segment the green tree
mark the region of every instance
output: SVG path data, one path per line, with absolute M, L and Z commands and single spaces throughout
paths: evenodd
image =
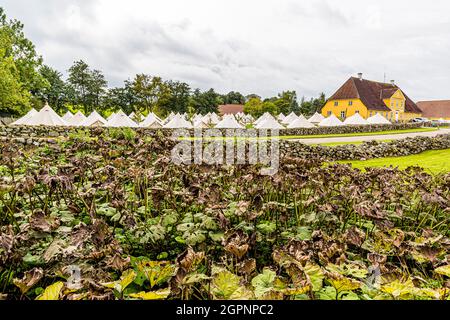
M 120 109 L 124 111 L 125 113 L 129 114 L 137 111 L 135 107 L 136 100 L 132 86 L 132 81 L 126 80 L 123 87 L 112 88 L 107 91 L 104 99 L 103 100 L 103 104 L 100 110 L 105 111 L 117 111 Z
M 245 98 L 240 92 L 239 92 L 232 91 L 227 94 L 223 96 L 223 103 L 226 104 L 244 104 L 246 99 Z
M 194 90 L 190 100 L 190 107 L 197 113 L 205 114 L 209 112 L 218 112 L 219 99 L 219 95 L 212 88 L 207 91 L 202 92 L 198 89 Z
M 65 83 L 62 78 L 62 74 L 58 71 L 48 66 L 44 65 L 40 68 L 40 73 L 46 80 L 50 85 L 46 88 L 42 89 L 39 94 L 40 98 L 44 101 L 46 101 L 58 112 L 62 113 L 65 109 L 64 104 L 69 101 L 69 95 L 67 87 Z
M 136 101 L 136 109 L 141 113 L 147 114 L 147 113 L 155 111 L 158 107 L 158 101 L 162 99 L 165 95 L 169 94 L 167 86 L 160 77 L 153 77 L 149 75 L 143 74 L 137 74 L 134 79 L 132 83 L 132 87 Z
M 306 116 L 310 116 L 316 112 L 320 112 L 322 108 L 325 104 L 326 102 L 326 98 L 324 93 L 321 93 L 318 98 L 312 98 L 306 102 L 305 97 L 302 97 L 300 105 L 300 112 Z
M 295 91 L 283 91 L 282 93 L 278 94 L 278 98 L 274 102 L 277 108 L 278 112 L 282 113 L 286 115 L 292 112 L 298 112 L 299 109 L 299 105 L 297 101 L 297 96 Z
M 161 92 L 161 96 L 159 97 L 157 105 L 158 107 L 157 113 L 164 116 L 172 111 L 181 113 L 188 112 L 189 107 L 190 89 L 189 84 L 182 82 L 169 80 L 165 82 L 165 91 Z
M 258 117 L 262 115 L 263 113 L 263 103 L 260 97 L 251 97 L 244 105 L 244 112 L 253 116 L 254 117 Z

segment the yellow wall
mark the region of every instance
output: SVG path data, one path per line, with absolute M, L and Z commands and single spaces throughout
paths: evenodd
M 332 113 L 338 118 L 342 119 L 341 112 L 345 112 L 345 118 L 349 117 L 353 115 L 358 111 L 363 118 L 367 118 L 368 114 L 367 109 L 360 99 L 348 99 L 344 100 L 332 100 L 328 101 L 322 109 L 322 116 L 328 117 Z M 335 102 L 339 103 L 335 106 Z M 349 105 L 350 100 L 352 105 Z
M 362 117 L 366 119 L 378 113 L 390 121 L 395 122 L 396 120 L 396 114 L 398 111 L 398 121 L 408 121 L 417 117 L 421 117 L 421 114 L 411 113 L 404 113 L 406 99 L 400 90 L 397 90 L 392 96 L 391 98 L 383 100 L 387 107 L 389 107 L 392 111 L 384 111 L 368 110 L 360 99 L 329 100 L 322 109 L 322 116 L 328 117 L 332 113 L 337 117 L 343 120 L 341 116 L 341 112 L 345 112 L 345 119 L 353 115 L 358 111 Z M 351 100 L 352 105 L 348 105 Z M 338 105 L 335 105 L 336 101 Z

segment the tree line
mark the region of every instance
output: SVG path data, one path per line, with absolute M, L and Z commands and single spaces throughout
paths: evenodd
M 219 104 L 245 104 L 244 111 L 255 116 L 259 116 L 266 112 L 277 114 L 281 112 L 287 114 L 293 111 L 297 113 L 311 114 L 319 110 L 325 104 L 325 96 L 322 92 L 318 98 L 306 101 L 304 97 L 298 102 L 296 91 L 285 91 L 274 97 L 263 99 L 254 93 L 246 96 L 234 90 L 226 94 L 217 93 L 213 88 L 208 90 L 192 89 L 189 84 L 179 81 L 162 79 L 161 77 L 143 73 L 137 74 L 131 79 L 125 80 L 122 86 L 110 88 L 102 71 L 92 67 L 82 60 L 75 61 L 68 69 L 66 80 L 61 72 L 45 64 L 42 57 L 37 53 L 34 44 L 24 35 L 22 22 L 15 20 L 9 20 L 0 6 L 0 114 L 5 115 L 20 116 L 24 114 L 32 107 L 39 109 L 47 102 L 60 114 L 69 110 L 73 112 L 81 110 L 87 115 L 95 109 L 105 116 L 120 109 L 128 114 L 132 112 L 143 114 L 153 112 L 164 117 L 171 112 L 188 113 L 200 113 L 217 112 Z

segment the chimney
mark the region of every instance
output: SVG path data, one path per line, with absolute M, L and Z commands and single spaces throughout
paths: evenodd
M 361 81 L 362 79 L 363 73 L 358 73 L 358 77 Z
M 390 83 L 393 85 L 395 85 L 395 80 L 390 80 Z

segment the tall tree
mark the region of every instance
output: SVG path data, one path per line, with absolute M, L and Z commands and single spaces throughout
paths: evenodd
M 218 112 L 219 99 L 219 95 L 212 88 L 207 91 L 202 92 L 198 89 L 194 90 L 190 100 L 190 107 L 197 113 L 205 114 L 209 112 Z
M 181 113 L 188 112 L 190 93 L 190 88 L 188 84 L 183 82 L 169 80 L 165 82 L 165 90 L 161 92 L 161 96 L 159 97 L 157 106 L 158 108 L 157 112 L 162 115 L 166 115 L 172 111 Z
M 42 57 L 36 53 L 35 47 L 31 41 L 25 37 L 23 30 L 23 24 L 17 20 L 8 20 L 3 8 L 0 7 L 0 33 L 2 53 L 1 54 L 2 59 L 7 59 L 3 61 L 3 68 L 7 65 L 14 70 L 11 74 L 16 78 L 14 81 L 20 84 L 20 90 L 25 90 L 34 95 L 44 88 L 48 87 L 48 83 L 38 70 L 42 63 Z M 25 112 L 29 106 L 32 96 L 19 91 L 17 97 L 22 97 L 16 101 L 22 101 L 22 107 L 14 109 L 19 112 Z M 10 77 L 8 81 L 11 86 L 11 78 Z
M 46 101 L 56 110 L 54 111 L 62 112 L 64 108 L 64 104 L 68 101 L 68 92 L 67 87 L 65 83 L 62 78 L 62 74 L 58 71 L 44 64 L 40 69 L 40 73 L 46 80 L 50 84 L 47 88 L 42 89 L 38 94 L 42 100 Z
M 227 94 L 223 96 L 223 103 L 226 104 L 244 104 L 246 100 L 244 96 L 239 92 L 232 91 Z
M 167 94 L 167 86 L 160 77 L 153 77 L 149 75 L 143 74 L 137 74 L 134 79 L 132 83 L 132 87 L 136 100 L 136 106 L 137 110 L 141 113 L 147 113 L 152 112 L 156 110 L 158 101 L 163 95 Z
M 280 113 L 284 113 L 286 115 L 292 112 L 297 112 L 299 108 L 299 106 L 297 100 L 297 96 L 295 91 L 283 91 L 282 93 L 278 94 L 278 97 L 274 102 L 277 108 Z

